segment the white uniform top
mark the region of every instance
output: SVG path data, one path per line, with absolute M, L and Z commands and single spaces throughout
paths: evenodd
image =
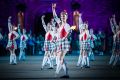
M 52 36 L 52 41 L 55 42 L 58 40 L 58 32 L 51 31 L 53 32 L 51 32 Z
M 67 22 L 65 25 L 61 26 L 58 30 L 58 38 L 61 39 L 65 38 L 69 32 L 70 30 L 70 26 Z
M 52 40 L 52 34 L 51 33 L 53 32 L 49 31 L 45 34 L 45 40 L 50 41 Z
M 22 41 L 26 41 L 28 39 L 27 35 L 24 34 L 23 36 L 22 34 L 20 40 Z
M 11 40 L 15 40 L 15 38 L 19 36 L 17 32 L 15 31 L 13 31 L 8 34 L 8 39 Z
M 89 34 L 89 30 L 86 30 L 80 34 L 80 41 L 88 41 L 90 36 Z
M 93 34 L 91 35 L 90 36 L 90 44 L 93 49 L 94 47 L 94 43 L 92 42 L 98 38 Z

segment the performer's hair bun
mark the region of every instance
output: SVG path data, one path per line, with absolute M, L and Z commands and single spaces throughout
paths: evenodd
M 66 15 L 67 16 L 68 15 L 66 10 L 63 10 L 61 13 L 61 15 Z

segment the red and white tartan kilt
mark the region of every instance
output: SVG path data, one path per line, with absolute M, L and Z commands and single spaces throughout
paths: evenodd
M 20 48 L 24 49 L 24 48 L 28 47 L 26 45 L 26 41 L 20 41 Z
M 7 50 L 12 49 L 10 50 L 14 49 L 17 49 L 17 46 L 16 41 L 13 41 L 9 40 L 7 45 L 6 48 Z
M 69 51 L 70 47 L 70 41 L 69 43 L 68 39 L 64 39 L 64 40 L 61 39 L 57 41 L 57 51 Z
M 44 47 L 43 45 L 44 51 L 51 51 L 51 42 L 47 40 L 44 42 Z
M 51 42 L 51 49 L 52 51 L 56 51 L 57 49 L 57 43 L 55 42 Z
M 90 42 L 88 41 L 81 41 L 80 48 L 80 49 L 85 50 L 90 50 L 91 49 Z

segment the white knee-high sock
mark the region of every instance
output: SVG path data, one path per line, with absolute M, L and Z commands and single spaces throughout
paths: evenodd
M 56 63 L 58 66 L 59 62 L 59 58 L 60 57 L 56 56 Z
M 68 75 L 68 71 L 65 61 L 62 65 L 62 66 L 64 70 L 65 75 Z
M 23 52 L 23 58 L 25 61 L 26 56 L 25 58 L 25 49 Z
M 78 67 L 80 65 L 82 61 L 82 57 L 80 53 L 77 65 Z
M 119 58 L 119 55 L 116 55 L 115 58 L 113 65 L 114 66 L 115 66 Z
M 91 51 L 89 51 L 89 57 L 91 57 Z
M 81 67 L 83 67 L 84 66 L 86 62 L 85 61 L 85 56 L 83 56 L 82 59 Z
M 93 51 L 92 51 L 91 55 L 91 59 L 94 60 L 95 60 L 95 57 Z
M 12 59 L 13 57 L 12 56 L 14 55 L 10 54 L 10 64 L 12 64 Z
M 60 60 L 59 58 L 56 69 L 56 74 L 59 74 L 59 70 L 60 71 L 62 67 L 60 61 Z
M 16 54 L 14 54 L 14 63 L 17 63 L 16 56 Z
M 12 61 L 14 64 L 14 54 L 12 54 Z
M 42 64 L 42 69 L 44 67 L 47 61 L 47 58 L 48 57 L 44 56 Z
M 112 53 L 109 63 L 110 64 L 112 64 L 113 60 L 114 62 L 115 57 Z
M 88 57 L 84 56 L 84 65 L 87 65 L 87 58 Z
M 86 65 L 89 66 L 89 59 L 90 58 L 86 57 Z
M 53 67 L 53 61 L 51 57 L 48 58 L 50 65 L 50 67 L 54 68 Z
M 23 51 L 20 49 L 19 60 L 21 60 Z

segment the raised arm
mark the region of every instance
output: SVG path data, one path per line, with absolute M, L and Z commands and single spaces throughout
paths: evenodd
M 3 38 L 2 34 L 0 32 L 0 40 L 4 39 Z
M 19 38 L 19 34 L 15 31 L 12 33 L 14 33 L 16 37 L 15 36 L 15 40 Z
M 81 15 L 82 17 L 82 14 L 80 13 L 79 18 L 79 25 L 84 23 L 83 22 Z
M 21 34 L 20 23 L 19 25 L 18 23 L 18 32 L 20 36 Z
M 56 4 L 54 4 L 56 3 L 52 4 L 52 8 L 53 16 L 55 20 L 58 24 L 61 22 L 56 13 L 55 7 L 56 9 Z
M 42 24 L 46 32 L 47 32 L 47 27 L 44 21 L 44 16 L 45 18 L 44 14 L 41 18 L 42 22 Z
M 117 25 L 117 21 L 116 23 L 115 15 L 112 15 L 113 23 L 116 27 Z
M 9 32 L 13 30 L 12 29 L 11 18 L 13 17 L 9 16 L 8 19 L 8 28 Z
M 112 21 L 112 18 L 108 19 L 110 20 L 110 24 L 112 32 L 115 34 L 115 27 Z

